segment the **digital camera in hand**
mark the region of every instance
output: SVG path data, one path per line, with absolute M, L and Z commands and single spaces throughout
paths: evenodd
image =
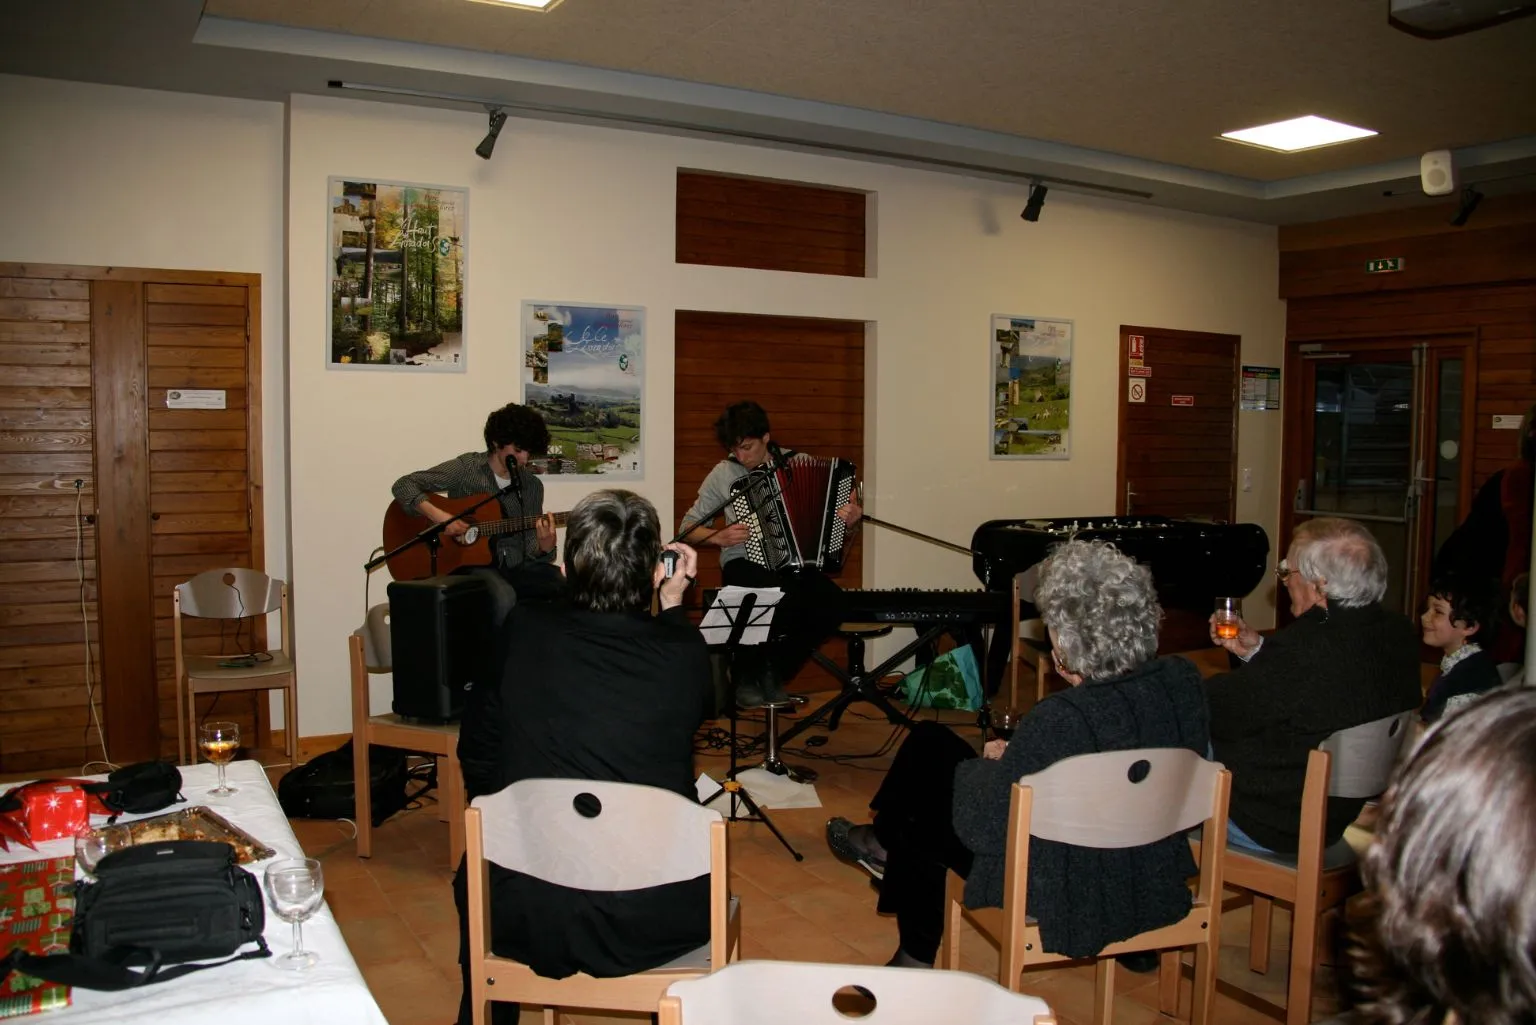
M 674 574 L 678 563 L 679 555 L 676 551 L 666 550 L 661 553 L 661 562 L 664 567 L 664 578 L 671 578 Z

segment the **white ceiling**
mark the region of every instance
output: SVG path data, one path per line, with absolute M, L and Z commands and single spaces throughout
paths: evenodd
M 55 0 L 10 9 L 0 44 L 0 71 L 274 99 L 296 92 L 325 92 L 331 79 L 505 103 L 516 113 L 635 125 L 649 130 L 713 132 L 774 145 L 848 150 L 877 159 L 1020 179 L 1043 175 L 1059 187 L 1124 189 L 1143 202 L 1283 224 L 1426 202 L 1417 188 L 1417 159 L 1427 149 L 1454 148 L 1465 180 L 1481 180 L 1489 193 L 1536 189 L 1536 17 L 1444 40 L 1418 40 L 1387 25 L 1387 0 L 760 0 L 568 0 L 543 15 L 466 0 L 206 0 Z M 1298 154 L 1275 154 L 1218 139 L 1219 132 L 1313 112 L 1378 130 L 1377 138 Z M 465 103 L 408 96 L 407 101 L 463 108 Z

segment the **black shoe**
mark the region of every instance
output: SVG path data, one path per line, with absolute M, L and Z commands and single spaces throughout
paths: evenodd
M 838 858 L 856 863 L 877 880 L 883 880 L 885 872 L 885 853 L 873 836 L 873 827 L 867 824 L 857 825 L 842 817 L 834 817 L 826 824 L 826 836 L 829 847 Z

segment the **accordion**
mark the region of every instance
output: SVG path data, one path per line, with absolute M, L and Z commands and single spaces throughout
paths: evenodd
M 852 499 L 856 466 L 842 459 L 821 459 L 798 455 L 781 466 L 756 470 L 732 484 L 731 510 L 736 520 L 747 524 L 750 532 L 746 545 L 748 560 L 772 570 L 814 567 L 833 575 L 842 569 L 847 527 L 836 511 Z

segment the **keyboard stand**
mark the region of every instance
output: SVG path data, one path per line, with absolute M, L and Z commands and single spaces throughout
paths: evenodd
M 819 650 L 813 651 L 811 657 L 841 682 L 842 690 L 838 695 L 800 719 L 778 739 L 782 746 L 826 718 L 829 731 L 838 729 L 842 715 L 852 702 L 863 700 L 875 705 L 893 725 L 913 726 L 913 720 L 890 702 L 878 689 L 878 683 L 884 676 L 915 653 L 919 648 L 936 640 L 951 628 L 954 624 L 941 623 L 928 627 L 912 641 L 872 670 L 856 673 L 849 671 L 860 667 L 851 666 L 845 669 Z

